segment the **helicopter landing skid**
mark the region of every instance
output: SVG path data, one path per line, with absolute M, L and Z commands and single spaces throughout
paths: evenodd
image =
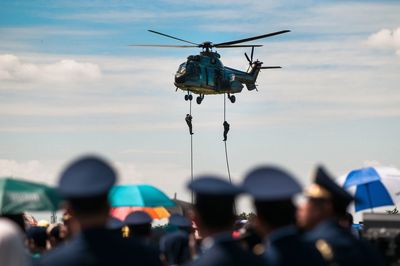
M 189 91 L 188 92 L 184 97 L 185 101 L 189 101 L 187 100 L 192 101 L 193 100 L 193 96 L 191 95 Z
M 236 99 L 237 98 L 233 95 L 230 95 L 228 92 L 228 99 L 232 102 L 230 103 L 235 103 Z
M 204 94 L 200 94 L 196 99 L 197 104 L 199 104 L 199 106 L 202 102 L 204 98 Z

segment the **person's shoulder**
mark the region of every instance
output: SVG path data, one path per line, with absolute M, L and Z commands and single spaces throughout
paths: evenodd
M 140 242 L 133 239 L 121 239 L 118 243 L 114 243 L 114 246 L 118 246 L 118 256 L 126 258 L 129 261 L 133 261 L 137 265 L 162 265 L 160 259 L 159 251 L 155 248 L 150 247 Z
M 48 266 L 52 265 L 56 266 L 71 265 L 75 265 L 80 259 L 80 255 L 86 253 L 84 246 L 79 239 L 73 239 L 71 241 L 61 245 L 48 252 L 42 256 L 39 260 L 39 264 L 44 266 Z
M 205 253 L 196 260 L 189 265 L 196 266 L 201 266 L 205 265 L 214 266 L 214 265 L 223 266 L 250 265 L 259 266 L 263 266 L 267 265 L 266 260 L 262 257 L 256 255 L 241 248 L 239 244 L 235 241 L 227 241 L 215 245 Z
M 348 237 L 346 233 L 335 223 L 330 221 L 324 221 L 316 226 L 316 227 L 309 231 L 304 233 L 303 238 L 306 241 L 314 242 L 320 239 L 322 239 L 335 242 L 338 240 L 343 240 L 343 239 Z

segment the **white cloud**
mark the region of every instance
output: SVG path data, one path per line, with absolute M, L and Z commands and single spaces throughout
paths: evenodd
M 179 166 L 165 163 L 157 163 L 157 168 L 152 164 L 137 164 L 134 162 L 110 161 L 118 175 L 118 184 L 151 184 L 156 186 L 171 196 L 178 191 L 180 195 L 184 194 L 185 190 L 182 186 L 176 186 L 176 184 L 170 182 L 169 178 L 179 178 L 180 184 L 184 183 L 186 176 L 186 170 L 182 170 Z M 27 160 L 23 161 L 0 159 L 0 177 L 9 177 L 23 179 L 35 182 L 45 183 L 53 186 L 57 184 L 60 175 L 70 160 L 62 161 L 57 161 Z M 162 180 L 159 180 L 159 177 L 166 177 Z M 143 174 L 144 171 L 146 175 Z
M 373 34 L 368 38 L 367 43 L 369 46 L 380 49 L 393 50 L 395 50 L 396 54 L 400 56 L 400 27 L 398 28 L 393 30 L 387 29 L 383 29 L 378 32 Z
M 68 82 L 87 81 L 99 79 L 101 76 L 101 71 L 98 65 L 92 63 L 80 62 L 70 59 L 63 59 L 54 63 L 42 64 L 28 63 L 24 62 L 17 56 L 10 54 L 2 54 L 0 57 L 0 81 L 15 81 L 32 82 L 30 81 L 39 82 Z
M 0 162 L 0 177 L 9 177 L 25 179 L 32 181 L 45 183 L 50 184 L 55 184 L 58 173 L 60 169 L 60 162 L 50 162 L 44 163 L 38 160 L 19 161 L 11 160 L 6 160 L 2 159 Z

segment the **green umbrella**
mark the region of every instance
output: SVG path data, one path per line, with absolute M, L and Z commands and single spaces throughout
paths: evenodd
M 166 207 L 175 206 L 175 203 L 163 192 L 154 186 L 143 184 L 138 185 L 120 185 L 112 187 L 112 188 L 109 194 L 109 199 L 112 207 L 125 207 L 129 206 L 134 207 Z
M 26 211 L 56 211 L 60 205 L 61 199 L 57 193 L 56 189 L 55 189 L 43 184 L 30 182 L 11 178 L 0 178 L 0 214 L 14 214 Z

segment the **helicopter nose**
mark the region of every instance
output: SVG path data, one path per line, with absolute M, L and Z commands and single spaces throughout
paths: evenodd
M 182 74 L 181 76 L 175 76 L 175 83 L 184 83 L 185 82 L 185 78 Z

